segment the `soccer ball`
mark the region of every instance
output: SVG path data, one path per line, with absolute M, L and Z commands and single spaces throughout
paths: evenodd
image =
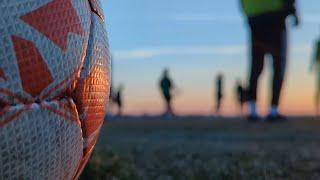
M 97 140 L 104 118 L 106 105 L 109 96 L 110 80 L 110 55 L 108 49 L 107 36 L 104 26 L 104 18 L 99 0 L 0 0 L 0 7 L 0 140 L 0 179 L 77 179 L 88 160 Z

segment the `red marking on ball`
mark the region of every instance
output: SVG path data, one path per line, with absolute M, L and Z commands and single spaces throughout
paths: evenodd
M 29 13 L 28 13 L 21 17 L 22 20 L 36 29 L 45 35 L 49 39 L 52 41 L 64 51 L 67 49 L 68 43 L 68 33 L 72 32 L 79 35 L 84 35 L 84 31 L 79 17 L 78 17 L 77 13 L 73 7 L 71 0 L 53 0 L 53 1 Z
M 6 125 L 13 121 L 24 112 L 31 108 L 31 104 L 27 105 L 25 105 L 16 112 L 11 115 L 0 122 L 0 128 L 2 128 Z M 9 106 L 8 109 L 6 109 L 7 112 L 10 108 Z
M 24 91 L 30 94 L 35 97 L 41 93 L 43 89 L 47 87 L 53 82 L 53 78 L 49 69 L 47 65 L 36 47 L 33 42 L 26 40 L 16 36 L 12 36 L 12 40 L 13 42 L 19 68 L 21 82 L 23 87 Z

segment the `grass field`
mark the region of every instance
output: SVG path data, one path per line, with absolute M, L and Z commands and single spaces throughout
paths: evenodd
M 81 179 L 157 180 L 169 180 L 174 179 L 183 180 L 230 179 L 313 179 L 320 179 L 320 120 L 309 118 L 292 118 L 289 122 L 275 124 L 265 123 L 249 124 L 243 119 L 225 119 L 215 120 L 199 117 L 186 117 L 168 121 L 155 118 L 150 119 L 146 118 L 139 120 L 124 119 L 105 123 L 99 141 L 92 157 L 83 174 Z

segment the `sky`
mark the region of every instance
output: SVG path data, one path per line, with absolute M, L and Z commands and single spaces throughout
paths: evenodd
M 147 114 L 158 114 L 164 112 L 164 106 L 158 86 L 158 82 L 165 67 L 169 68 L 170 74 L 179 91 L 176 92 L 173 105 L 176 113 L 182 115 L 212 115 L 215 102 L 214 95 L 214 84 L 216 75 L 222 72 L 225 76 L 225 95 L 223 100 L 222 111 L 223 115 L 235 115 L 239 114 L 235 96 L 235 82 L 239 77 L 245 84 L 248 76 L 249 57 L 247 24 L 239 8 L 238 0 L 163 0 L 159 1 L 143 0 L 101 0 L 103 5 L 106 18 L 106 25 L 109 36 L 110 49 L 113 56 L 112 66 L 113 88 L 116 89 L 120 84 L 124 85 L 123 99 L 124 103 L 124 113 L 132 115 Z M 310 72 L 310 64 L 315 40 L 320 36 L 320 0 L 309 0 L 307 1 L 297 1 L 302 23 L 299 28 L 293 28 L 288 20 L 289 34 L 289 62 L 286 80 L 282 95 L 280 108 L 282 112 L 292 115 L 304 115 L 314 113 L 315 74 Z M 271 61 L 267 57 L 265 68 L 260 80 L 258 102 L 259 110 L 263 115 L 268 111 L 269 101 L 269 86 L 271 78 Z

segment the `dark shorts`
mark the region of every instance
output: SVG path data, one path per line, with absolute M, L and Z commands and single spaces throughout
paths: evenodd
M 166 102 L 170 102 L 172 98 L 171 97 L 170 95 L 164 95 L 164 97 L 166 101 Z

